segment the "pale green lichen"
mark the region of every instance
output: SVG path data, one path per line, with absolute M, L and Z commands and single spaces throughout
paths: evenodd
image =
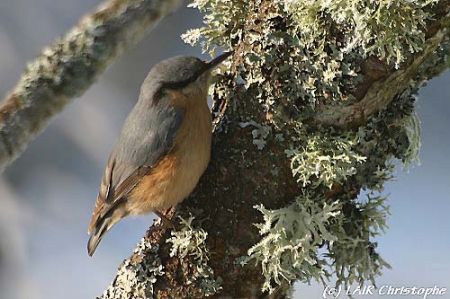
M 203 260 L 208 261 L 209 259 L 206 249 L 204 241 L 205 243 L 208 233 L 202 229 L 193 229 L 192 222 L 195 218 L 191 216 L 190 218 L 186 220 L 180 217 L 182 227 L 181 230 L 173 230 L 170 234 L 173 236 L 166 241 L 173 244 L 170 251 L 170 257 L 177 256 L 183 258 L 189 255 L 202 262 Z
M 321 280 L 324 275 L 329 276 L 323 267 L 326 263 L 324 259 L 320 259 L 317 255 L 317 251 L 324 242 L 334 243 L 338 239 L 330 233 L 326 227 L 327 223 L 341 213 L 339 202 L 322 205 L 306 194 L 298 197 L 294 203 L 287 207 L 275 210 L 268 210 L 262 205 L 255 207 L 263 214 L 264 222 L 257 225 L 263 238 L 249 250 L 248 257 L 240 258 L 240 263 L 256 262 L 261 263 L 263 273 L 265 280 L 262 290 L 272 292 L 275 286 L 280 285 L 283 280 L 290 282 L 297 279 L 308 282 L 312 279 Z
M 320 0 L 298 1 L 275 0 L 291 18 L 301 30 L 302 35 L 311 42 L 317 41 L 317 37 L 323 39 L 322 43 L 328 43 L 325 39 L 328 29 L 324 24 L 339 27 L 345 27 L 346 33 L 342 40 L 343 52 L 359 51 L 366 56 L 371 55 L 384 59 L 389 63 L 393 62 L 397 68 L 405 59 L 406 53 L 414 53 L 420 51 L 425 38 L 424 30 L 426 21 L 432 19 L 431 15 L 424 10 L 426 6 L 438 2 L 438 0 L 402 0 L 398 1 L 384 0 L 354 1 L 356 0 L 338 1 Z
M 250 262 L 260 263 L 265 280 L 262 290 L 271 292 L 284 281 L 291 283 L 296 280 L 309 283 L 314 280 L 325 283 L 334 272 L 338 277 L 337 284 L 343 283 L 347 286 L 355 282 L 360 283 L 369 280 L 375 284 L 375 276 L 381 274 L 381 269 L 389 266 L 375 251 L 377 244 L 369 241 L 386 229 L 386 217 L 389 213 L 383 197 L 367 195 L 367 200 L 356 205 L 348 204 L 337 201 L 327 204 L 320 198 L 315 198 L 308 194 L 298 197 L 294 203 L 282 209 L 270 210 L 261 205 L 256 207 L 263 215 L 264 222 L 257 225 L 262 238 L 260 242 L 249 249 L 248 256 L 237 260 L 243 265 Z M 319 253 L 321 248 L 326 248 L 325 252 Z M 349 217 L 350 213 L 355 213 L 354 217 Z
M 241 128 L 245 128 L 249 126 L 252 126 L 256 128 L 252 130 L 253 143 L 256 146 L 258 150 L 263 150 L 266 144 L 266 138 L 268 137 L 272 130 L 270 126 L 258 124 L 258 123 L 252 120 L 250 120 L 250 121 L 237 123 Z M 278 138 L 282 138 L 282 134 L 277 134 Z
M 159 277 L 164 275 L 164 269 L 159 256 L 159 246 L 150 244 L 149 239 L 143 238 L 134 250 L 132 259 L 126 259 L 121 265 L 118 270 L 115 280 L 98 299 L 129 298 L 138 299 L 153 298 L 154 289 L 153 285 Z M 133 259 L 137 259 L 140 256 L 142 256 L 142 262 L 134 263 Z
M 262 125 L 261 125 L 256 129 L 252 130 L 253 142 L 254 145 L 257 146 L 258 150 L 263 150 L 266 143 L 266 140 L 265 140 L 271 131 L 271 127 Z
M 315 43 L 319 44 L 319 48 L 328 43 L 327 34 L 331 27 L 337 27 L 346 33 L 339 42 L 343 47 L 343 52 L 357 51 L 366 56 L 375 55 L 398 67 L 400 63 L 404 61 L 406 53 L 414 53 L 420 51 L 425 38 L 426 21 L 434 18 L 426 10 L 427 6 L 435 4 L 439 0 L 401 0 L 397 1 L 387 0 L 375 0 L 363 1 L 347 0 L 341 1 L 319 0 L 298 1 L 294 0 L 276 0 L 272 2 L 277 6 L 277 11 L 269 10 L 266 16 L 268 20 L 280 16 L 290 21 L 290 33 L 298 33 L 299 38 L 298 42 L 305 41 L 311 45 Z M 239 0 L 218 1 L 202 0 L 195 0 L 189 5 L 207 13 L 204 20 L 205 26 L 194 31 L 188 31 L 182 38 L 190 43 L 194 40 L 198 43 L 200 33 L 204 38 L 202 45 L 205 50 L 213 51 L 216 46 L 228 45 L 229 33 L 239 36 L 245 33 L 240 30 L 240 22 L 244 22 L 249 19 L 234 19 L 232 17 L 248 15 L 252 5 Z M 261 36 L 259 32 L 249 33 L 255 35 L 254 39 L 260 42 Z M 192 35 L 197 36 L 192 39 Z
M 420 164 L 419 156 L 419 152 L 421 147 L 421 130 L 420 121 L 417 114 L 413 112 L 413 114 L 406 116 L 402 119 L 402 123 L 401 126 L 405 128 L 406 134 L 408 138 L 409 145 L 406 151 L 405 156 L 404 163 L 406 167 L 412 164 Z
M 287 101 L 303 107 L 304 111 L 299 115 L 300 119 L 307 116 L 309 109 L 321 103 L 352 101 L 354 88 L 361 79 L 358 75 L 360 62 L 369 55 L 374 55 L 397 68 L 404 60 L 408 53 L 420 51 L 425 37 L 425 21 L 433 19 L 425 9 L 436 1 L 424 0 L 412 1 L 408 0 L 396 1 L 330 1 L 326 0 L 312 1 L 255 1 L 243 2 L 238 0 L 218 1 L 198 0 L 189 5 L 206 13 L 204 21 L 205 27 L 189 31 L 183 35 L 185 41 L 191 43 L 195 41 L 201 44 L 204 50 L 213 53 L 217 47 L 237 47 L 243 60 L 240 70 L 246 88 L 259 88 L 260 92 L 254 95 L 266 108 L 275 112 L 281 101 Z M 330 37 L 330 32 L 339 32 L 339 35 Z
M 166 240 L 168 243 L 172 243 L 170 254 L 171 257 L 177 257 L 181 259 L 188 257 L 193 257 L 190 259 L 191 266 L 196 269 L 191 273 L 187 279 L 186 284 L 196 284 L 203 292 L 204 296 L 210 296 L 218 292 L 221 288 L 221 279 L 219 278 L 215 279 L 213 269 L 208 265 L 209 255 L 205 242 L 208 235 L 206 231 L 193 225 L 194 217 L 190 216 L 187 220 L 180 217 L 182 227 L 178 230 L 173 230 L 171 233 L 172 237 Z
M 347 217 L 336 217 L 328 228 L 337 239 L 329 249 L 325 256 L 333 262 L 329 265 L 338 278 L 336 284 L 343 284 L 347 287 L 353 283 L 357 283 L 361 285 L 366 281 L 370 281 L 375 286 L 375 277 L 380 275 L 383 268 L 390 268 L 389 264 L 382 259 L 376 251 L 377 243 L 372 242 L 371 239 L 381 234 L 387 227 L 386 221 L 389 214 L 389 209 L 386 203 L 386 198 L 367 193 L 367 200 L 361 201 L 354 204 L 344 204 L 343 210 Z
M 303 147 L 286 150 L 287 156 L 291 158 L 291 168 L 294 176 L 296 176 L 298 182 L 304 187 L 310 185 L 313 189 L 322 184 L 331 189 L 334 183 L 343 183 L 348 177 L 357 174 L 357 164 L 364 162 L 367 158 L 355 151 L 358 141 L 358 136 L 350 132 L 346 134 L 334 135 L 327 132 L 320 132 L 308 133 L 299 129 L 296 131 L 298 135 L 292 139 L 305 145 Z
M 200 29 L 191 29 L 186 32 L 186 33 L 181 35 L 181 37 L 184 41 L 192 46 L 193 46 L 198 43 L 201 37 L 201 33 Z

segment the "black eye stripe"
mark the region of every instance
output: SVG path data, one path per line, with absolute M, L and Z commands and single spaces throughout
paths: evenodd
M 165 82 L 161 84 L 161 88 L 164 89 L 164 88 L 171 89 L 180 89 L 186 86 L 195 81 L 208 69 L 208 65 L 205 64 L 202 68 L 192 75 L 192 76 L 185 80 L 176 82 Z

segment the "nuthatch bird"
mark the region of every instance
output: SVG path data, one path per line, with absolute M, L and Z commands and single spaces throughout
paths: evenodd
M 142 85 L 138 101 L 126 119 L 107 164 L 101 183 L 98 196 L 88 230 L 90 237 L 87 246 L 88 254 L 92 256 L 103 237 L 118 221 L 127 216 L 154 212 L 162 218 L 161 212 L 176 205 L 192 192 L 206 168 L 210 159 L 212 131 L 212 118 L 207 102 L 208 81 L 212 69 L 226 59 L 231 53 L 227 52 L 207 63 L 195 57 L 178 56 L 160 62 L 152 68 Z

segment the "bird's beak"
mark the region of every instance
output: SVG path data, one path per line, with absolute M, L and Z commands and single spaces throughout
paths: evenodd
M 225 52 L 212 60 L 206 63 L 207 64 L 207 68 L 206 71 L 210 71 L 215 67 L 221 63 L 233 53 L 232 51 L 228 52 Z

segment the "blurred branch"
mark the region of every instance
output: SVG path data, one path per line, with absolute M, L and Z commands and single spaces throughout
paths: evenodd
M 29 64 L 16 85 L 0 104 L 0 171 L 10 164 L 23 152 L 27 145 L 36 135 L 42 131 L 52 118 L 60 112 L 74 97 L 79 96 L 90 86 L 103 71 L 127 50 L 136 43 L 165 16 L 176 10 L 183 0 L 112 0 L 106 2 L 95 12 L 86 16 L 62 38 L 58 38 L 53 44 L 45 48 L 37 58 Z

